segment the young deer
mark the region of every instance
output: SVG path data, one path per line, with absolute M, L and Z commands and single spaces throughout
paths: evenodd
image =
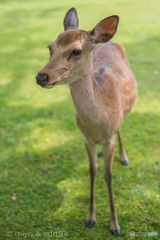
M 86 226 L 91 229 L 95 222 L 95 179 L 97 170 L 96 161 L 96 144 L 101 144 L 103 148 L 105 171 L 105 179 L 108 187 L 111 215 L 110 214 L 111 228 L 111 232 L 116 236 L 120 236 L 120 228 L 114 206 L 112 191 L 112 167 L 114 155 L 115 143 L 115 134 L 118 134 L 121 161 L 123 165 L 128 165 L 128 160 L 124 149 L 122 145 L 120 130 L 122 120 L 130 113 L 136 102 L 137 98 L 137 83 L 131 70 L 124 50 L 119 44 L 108 42 L 116 32 L 119 20 L 119 16 L 115 15 L 108 17 L 99 22 L 91 31 L 78 30 L 78 18 L 75 8 L 71 8 L 67 13 L 64 19 L 64 32 L 59 35 L 57 39 L 48 46 L 50 51 L 50 59 L 46 66 L 40 71 L 36 77 L 37 84 L 44 88 L 51 88 L 57 85 L 68 85 L 71 93 L 76 110 L 76 123 L 81 132 L 83 133 L 85 146 L 88 154 L 90 165 L 91 189 L 89 209 L 88 215 L 86 221 Z M 100 42 L 104 44 L 99 45 Z

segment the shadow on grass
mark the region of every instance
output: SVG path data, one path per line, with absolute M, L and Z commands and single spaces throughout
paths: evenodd
M 8 216 L 3 223 L 5 227 L 12 223 L 16 229 L 23 229 L 22 225 L 29 225 L 33 227 L 45 226 L 47 224 L 53 228 L 60 227 L 65 223 L 68 229 L 71 229 L 75 223 L 74 231 L 82 223 L 86 213 L 86 206 L 88 199 L 85 194 L 81 198 L 81 193 L 72 196 L 70 201 L 74 206 L 79 215 L 84 214 L 75 224 L 77 213 L 71 210 L 67 213 L 61 215 L 67 219 L 63 220 L 60 215 L 54 215 L 54 212 L 58 211 L 64 203 L 67 192 L 66 185 L 69 189 L 75 186 L 78 190 L 76 181 L 82 180 L 81 186 L 89 180 L 87 157 L 82 141 L 80 139 L 74 124 L 74 118 L 71 112 L 68 112 L 67 107 L 62 101 L 55 105 L 51 105 L 46 109 L 38 108 L 36 110 L 29 105 L 23 105 L 23 110 L 21 114 L 18 107 L 12 107 L 11 109 L 14 114 L 11 117 L 11 127 L 19 125 L 18 129 L 14 129 L 6 135 L 12 139 L 15 133 L 16 137 L 15 142 L 8 142 L 7 149 L 8 154 L 5 159 L 1 159 L 1 189 L 2 215 Z M 125 121 L 122 128 L 124 145 L 127 145 L 126 149 L 129 159 L 131 155 L 130 166 L 127 170 L 124 166 L 121 166 L 118 154 L 116 152 L 114 167 L 114 171 L 120 168 L 122 174 L 127 182 L 131 179 L 134 181 L 137 167 L 143 164 L 143 174 L 145 178 L 145 171 L 147 171 L 148 181 L 150 182 L 149 174 L 153 172 L 148 172 L 149 168 L 157 162 L 159 138 L 159 114 L 133 112 Z M 21 136 L 21 130 L 27 137 L 31 134 L 33 127 L 41 128 L 41 132 L 45 131 L 46 122 L 51 130 L 55 123 L 57 128 L 63 131 L 67 130 L 68 137 L 75 134 L 74 140 L 66 140 L 62 145 L 44 150 L 39 148 L 38 150 L 31 148 L 34 143 L 33 138 L 31 144 L 27 141 L 22 153 L 19 152 L 19 140 Z M 99 171 L 103 178 L 103 161 L 98 159 Z M 11 197 L 15 192 L 20 198 L 13 204 Z M 35 126 L 29 123 L 36 120 L 40 120 Z M 2 142 L 2 148 L 6 146 L 6 138 Z M 119 182 L 119 174 L 115 178 L 115 182 Z M 84 188 L 85 190 L 90 186 L 88 181 Z M 102 188 L 99 192 L 105 200 Z M 138 181 L 143 184 L 143 178 Z M 130 182 L 132 186 L 138 183 Z M 58 121 L 54 122 L 54 115 Z M 121 191 L 122 190 L 118 190 L 117 197 Z M 61 115 L 64 110 L 64 116 Z M 99 186 L 101 180 L 98 180 Z M 147 163 L 144 162 L 146 157 Z M 128 171 L 132 168 L 132 172 Z M 5 122 L 2 124 L 5 126 Z

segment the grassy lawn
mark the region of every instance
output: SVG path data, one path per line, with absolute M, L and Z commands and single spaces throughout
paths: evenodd
M 125 48 L 139 86 L 139 100 L 132 114 L 124 120 L 122 128 L 123 142 L 130 161 L 127 167 L 121 166 L 117 146 L 113 168 L 113 186 L 115 205 L 121 228 L 122 235 L 119 239 L 130 239 L 130 232 L 159 232 L 159 236 L 151 239 L 160 239 L 160 143 L 160 57 L 159 18 L 160 0 L 151 0 L 114 0 L 110 1 L 102 0 L 72 0 L 66 1 L 44 0 L 27 1 L 17 0 L 0 0 L 0 41 L 1 45 L 0 50 L 0 157 L 0 239 L 4 240 L 35 239 L 85 239 L 109 240 L 114 239 L 109 230 L 110 225 L 109 216 L 110 212 L 107 189 L 104 179 L 104 169 L 103 159 L 98 159 L 98 171 L 96 185 L 97 220 L 93 229 L 87 229 L 84 224 L 88 211 L 90 181 L 88 167 L 88 160 L 82 137 L 74 122 L 74 108 L 68 88 L 60 86 L 50 90 L 40 88 L 35 82 L 35 75 L 49 60 L 48 44 L 56 38 L 63 30 L 62 21 L 67 10 L 73 6 L 77 8 L 80 22 L 79 28 L 88 30 L 94 27 L 96 23 L 103 18 L 113 14 L 118 14 L 121 20 L 117 34 L 113 40 L 122 44 Z M 19 196 L 16 200 L 12 200 L 13 195 Z M 136 239 L 146 239 L 142 238 L 136 237 Z

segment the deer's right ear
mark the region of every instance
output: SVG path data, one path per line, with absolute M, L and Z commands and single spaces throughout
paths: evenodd
M 78 20 L 77 13 L 75 8 L 71 8 L 66 14 L 64 20 L 63 25 L 64 23 L 64 30 L 66 30 L 70 28 L 76 28 L 77 30 L 78 26 Z
M 119 17 L 117 15 L 113 15 L 113 16 L 108 17 L 99 22 L 94 29 L 88 32 L 89 34 L 89 38 L 92 43 L 104 43 L 108 41 L 113 37 L 117 30 L 117 28 L 119 21 Z

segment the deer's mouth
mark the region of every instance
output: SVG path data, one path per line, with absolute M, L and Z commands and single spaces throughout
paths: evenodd
M 43 86 L 43 88 L 48 88 L 49 89 L 54 87 L 57 83 L 56 81 L 55 83 L 53 83 Z

